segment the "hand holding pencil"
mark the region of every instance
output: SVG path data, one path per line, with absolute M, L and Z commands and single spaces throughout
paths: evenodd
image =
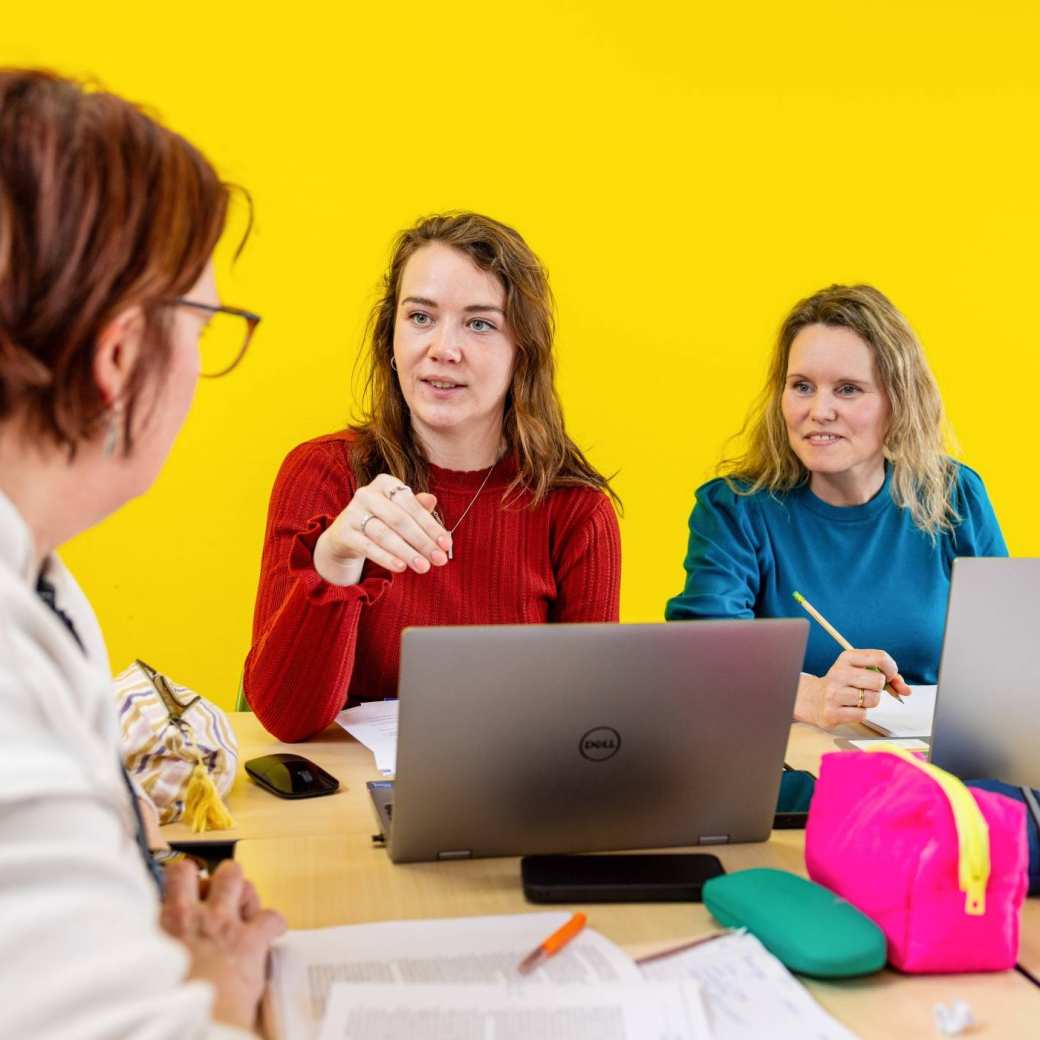
M 803 682 L 812 682 L 817 702 L 811 718 L 805 718 L 827 728 L 846 722 L 862 722 L 867 710 L 874 707 L 879 703 L 882 692 L 887 692 L 898 701 L 912 692 L 899 674 L 895 661 L 884 651 L 872 649 L 856 649 L 798 592 L 794 592 L 794 598 L 844 650 L 823 677 L 805 676 Z M 804 699 L 800 685 L 799 702 Z

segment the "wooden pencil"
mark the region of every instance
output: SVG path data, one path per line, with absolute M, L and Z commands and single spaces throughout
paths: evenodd
M 796 600 L 844 650 L 851 650 L 855 649 L 827 619 L 821 614 L 816 609 L 800 592 L 796 591 L 792 594 Z M 903 698 L 886 682 L 883 689 L 899 702 L 903 704 Z M 872 670 L 879 671 L 879 669 L 872 667 Z

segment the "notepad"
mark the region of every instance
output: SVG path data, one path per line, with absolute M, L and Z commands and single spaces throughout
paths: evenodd
M 786 968 L 753 935 L 740 931 L 683 948 L 672 953 L 644 959 L 640 964 L 644 977 L 652 981 L 692 980 L 699 983 L 711 1035 L 716 1040 L 845 1040 L 855 1040 L 854 1035 L 824 1010 Z
M 868 709 L 864 725 L 887 737 L 909 738 L 914 737 L 922 738 L 931 736 L 936 697 L 936 686 L 913 686 L 912 695 L 903 699 L 902 704 L 884 693 L 877 707 Z
M 929 744 L 926 740 L 919 738 L 887 738 L 874 737 L 858 740 L 853 739 L 848 741 L 850 747 L 860 750 L 867 749 L 872 745 L 882 741 L 910 751 L 929 751 Z
M 377 769 L 385 776 L 393 776 L 395 772 L 398 725 L 398 700 L 368 702 L 341 712 L 336 717 L 336 723 L 372 751 Z
M 501 1040 L 674 1040 L 711 1040 L 697 983 L 687 980 L 681 982 L 610 985 L 603 983 L 581 987 L 543 986 L 526 987 L 429 985 L 405 987 L 339 984 L 333 988 L 319 1040 L 416 1040 L 422 1038 Z
M 569 919 L 568 912 L 555 912 L 379 923 L 286 933 L 272 948 L 270 985 L 265 1000 L 265 1015 L 270 1035 L 281 1040 L 314 1040 L 325 1015 L 331 989 L 339 982 L 354 984 L 380 983 L 396 989 L 429 984 L 521 984 L 535 986 L 552 982 L 564 986 L 612 986 L 642 983 L 642 976 L 632 959 L 620 948 L 589 927 L 529 976 L 520 976 L 516 966 L 532 949 Z

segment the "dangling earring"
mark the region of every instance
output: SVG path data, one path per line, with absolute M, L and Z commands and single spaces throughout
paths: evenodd
M 116 453 L 121 441 L 122 407 L 114 404 L 110 409 L 107 429 L 103 446 L 103 453 L 105 457 L 113 457 Z
M 390 366 L 394 372 L 398 371 L 396 363 L 396 358 L 392 356 L 391 359 Z

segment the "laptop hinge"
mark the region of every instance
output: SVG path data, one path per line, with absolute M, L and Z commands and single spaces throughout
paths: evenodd
M 727 844 L 730 840 L 729 835 L 707 835 L 705 836 L 700 836 L 698 840 L 698 844 L 705 845 Z
M 437 853 L 437 860 L 456 860 L 472 858 L 472 850 L 467 849 L 465 850 L 457 850 L 441 851 Z

